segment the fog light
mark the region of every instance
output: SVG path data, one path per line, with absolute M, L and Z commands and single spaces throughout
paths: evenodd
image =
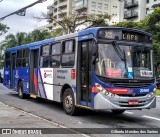
M 148 94 L 149 99 L 151 96 L 151 94 Z
M 111 97 L 114 98 L 115 96 L 115 94 L 111 94 Z
M 110 94 L 108 93 L 110 92 L 106 91 L 103 93 L 107 96 Z

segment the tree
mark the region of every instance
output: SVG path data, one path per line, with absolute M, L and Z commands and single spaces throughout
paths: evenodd
M 26 36 L 24 44 L 25 44 L 38 41 L 46 39 L 51 38 L 51 34 L 47 31 L 43 30 L 45 31 L 35 30 L 27 34 L 27 36 Z
M 65 33 L 66 34 L 70 33 L 74 33 L 76 29 L 79 25 L 85 24 L 90 25 L 87 28 L 95 26 L 104 26 L 108 25 L 106 22 L 106 20 L 110 20 L 111 16 L 107 14 L 86 14 L 86 13 L 82 11 L 83 12 L 77 12 L 71 13 L 70 12 L 68 16 L 65 16 L 66 15 L 62 12 L 62 15 L 64 15 L 61 19 L 62 20 L 57 20 L 57 19 L 51 16 L 49 16 L 44 13 L 42 13 L 41 17 L 34 17 L 40 21 L 44 19 L 49 19 L 54 21 L 59 25 L 60 25 L 63 30 Z M 83 19 L 82 21 L 79 19 Z
M 0 24 L 0 36 L 7 32 L 7 30 L 10 28 L 5 25 L 1 23 Z
M 51 37 L 55 37 L 63 35 L 63 29 L 62 28 L 59 28 L 55 29 L 50 33 Z
M 24 44 L 28 44 L 29 43 L 38 41 L 42 40 L 53 37 L 50 35 L 52 34 L 46 31 L 35 30 L 31 32 L 27 34 L 28 33 L 23 32 L 19 32 L 14 35 L 15 34 L 10 34 L 5 37 L 5 40 L 0 43 L 0 69 L 3 68 L 4 54 L 5 49 L 8 48 L 9 48 L 22 45 Z
M 5 38 L 3 46 L 6 46 L 4 47 L 9 48 L 17 46 L 24 44 L 25 40 L 25 39 L 27 35 L 25 32 L 20 32 L 16 33 L 16 35 L 12 34 L 7 35 Z

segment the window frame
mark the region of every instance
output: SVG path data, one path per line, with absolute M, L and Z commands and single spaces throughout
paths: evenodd
M 5 68 L 10 68 L 11 66 L 11 52 L 10 51 L 6 51 L 5 54 Z M 8 61 L 10 65 L 8 66 L 10 67 L 7 67 L 7 63 Z M 6 57 L 6 54 L 9 54 L 9 58 Z
M 55 42 L 57 43 L 52 43 L 51 45 L 51 51 L 49 63 L 51 68 L 58 68 L 62 67 L 61 66 L 62 52 L 62 46 L 63 48 L 62 43 L 63 42 Z M 59 62 L 59 66 L 54 66 L 54 67 L 51 65 L 51 61 L 52 59 L 51 58 L 56 56 L 57 58 L 59 55 L 60 59 Z M 52 54 L 52 48 L 53 50 L 52 46 L 56 45 L 57 44 L 61 44 L 59 45 L 60 47 L 60 53 L 58 54 Z
M 16 51 L 16 68 L 29 68 L 29 61 L 30 49 L 28 48 L 23 48 L 25 49 L 20 49 Z M 23 64 L 23 60 L 26 60 L 24 59 L 28 60 L 28 66 L 24 66 Z M 24 56 L 24 51 L 26 50 L 27 51 L 28 49 L 28 56 Z M 18 52 L 21 51 L 22 51 L 22 56 L 20 57 L 18 57 Z M 18 60 L 21 60 L 20 63 L 21 61 L 21 65 L 19 67 L 17 64 Z M 26 63 L 27 63 L 27 62 L 26 61 Z
M 47 67 L 43 67 L 41 64 L 41 58 L 48 57 L 49 58 L 48 61 L 48 67 L 46 68 L 50 68 L 50 61 L 51 49 L 50 51 L 51 47 L 51 44 L 49 43 L 50 44 L 45 44 L 40 46 L 40 62 L 39 67 L 41 68 L 45 68 Z M 45 46 L 49 46 L 49 55 L 43 55 L 42 52 L 43 54 L 43 49 Z
M 75 55 L 76 51 L 75 53 L 76 49 L 76 40 L 74 39 L 67 39 L 69 40 L 62 41 L 62 48 L 61 61 L 61 67 L 64 68 L 73 68 L 75 65 Z M 70 54 L 74 54 L 74 62 L 72 66 L 66 66 L 62 65 L 62 59 L 63 55 L 72 55 Z M 70 53 L 64 53 L 65 49 L 64 50 L 65 46 L 65 42 L 67 42 L 68 41 L 73 41 L 73 51 Z

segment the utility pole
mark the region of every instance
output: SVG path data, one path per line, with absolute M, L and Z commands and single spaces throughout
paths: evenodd
M 18 10 L 7 15 L 0 18 L 0 21 L 2 21 L 6 18 L 15 14 L 19 16 L 25 16 L 26 14 L 26 10 L 31 7 L 39 3 L 42 3 L 48 0 L 39 0 L 33 3 Z M 0 0 L 0 2 L 2 1 L 4 0 Z

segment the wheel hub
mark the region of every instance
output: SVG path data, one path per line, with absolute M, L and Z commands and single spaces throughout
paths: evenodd
M 73 104 L 71 95 L 67 95 L 69 96 L 66 96 L 65 101 L 65 105 L 68 110 L 71 110 L 72 108 L 72 106 Z

